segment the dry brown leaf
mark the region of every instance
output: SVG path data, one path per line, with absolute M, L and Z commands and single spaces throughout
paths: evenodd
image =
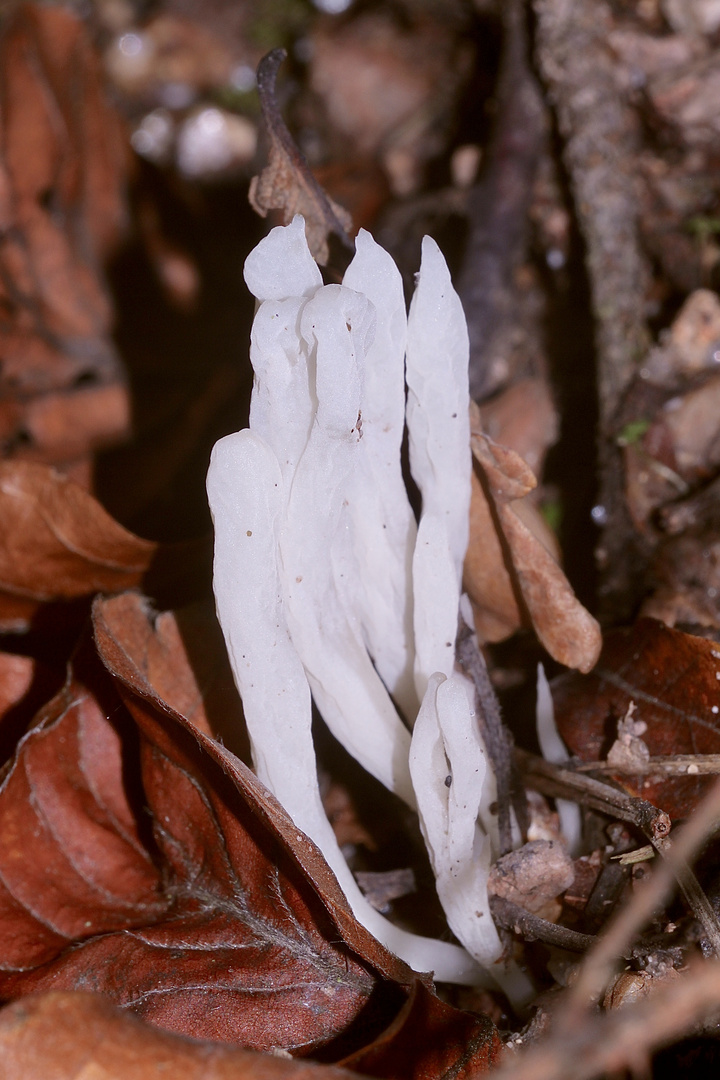
M 260 174 L 252 180 L 249 192 L 250 204 L 264 218 L 270 210 L 282 210 L 284 224 L 288 224 L 297 213 L 305 218 L 306 239 L 313 257 L 323 266 L 329 258 L 328 237 L 332 232 L 349 246 L 353 246 L 347 234 L 352 228 L 352 220 L 346 210 L 331 200 L 314 178 L 306 161 L 293 141 L 281 115 L 275 99 L 275 83 L 278 69 L 286 55 L 285 50 L 276 48 L 263 59 L 258 68 L 258 86 L 269 142 L 269 162 Z
M 0 790 L 0 943 L 3 959 L 0 993 L 5 1000 L 47 989 L 95 989 L 165 1030 L 265 1049 L 280 1046 L 302 1056 L 339 1038 L 362 1012 L 370 1035 L 378 1034 L 405 998 L 400 984 L 369 1001 L 380 975 L 401 975 L 409 986 L 415 977 L 355 924 L 324 861 L 241 762 L 160 704 L 137 670 L 128 671 L 147 696 L 141 697 L 124 686 L 138 725 L 116 694 L 111 678 L 88 653 L 78 657 L 85 684 L 76 675 L 46 708 L 20 747 Z M 119 649 L 99 606 L 97 632 L 108 650 Z M 367 966 L 373 949 L 381 968 Z M 367 944 L 362 959 L 353 947 Z M 87 688 L 93 683 L 103 704 Z
M 127 435 L 129 424 L 127 389 L 109 336 L 111 309 L 102 278 L 102 261 L 117 243 L 125 222 L 124 194 L 126 153 L 120 122 L 104 99 L 97 59 L 84 27 L 70 12 L 57 6 L 20 6 L 5 26 L 0 49 L 0 304 L 0 394 L 0 439 L 4 454 L 66 463 Z
M 346 1044 L 347 1010 L 359 1007 L 368 988 L 373 996 L 362 1007 L 362 1047 L 342 1062 L 378 1077 L 425 1077 L 485 1070 L 495 1060 L 500 1044 L 489 1020 L 446 1007 L 403 962 L 389 954 L 352 916 L 334 878 L 314 845 L 301 834 L 253 775 L 224 747 L 204 737 L 168 707 L 145 677 L 148 662 L 146 618 L 140 598 L 134 595 L 95 602 L 96 635 L 103 659 L 118 680 L 119 690 L 138 724 L 145 747 L 143 775 L 161 850 L 168 853 L 175 874 L 192 883 L 191 893 L 202 880 L 211 892 L 204 895 L 208 912 L 194 929 L 181 918 L 178 932 L 200 933 L 205 944 L 189 953 L 199 973 L 207 963 L 198 952 L 214 947 L 203 927 L 213 915 L 212 897 L 221 898 L 229 886 L 233 897 L 247 896 L 256 935 L 269 919 L 271 935 L 294 933 L 297 920 L 302 921 L 305 946 L 299 954 L 283 952 L 284 936 L 262 960 L 258 972 L 250 957 L 237 956 L 228 975 L 213 967 L 217 993 L 226 993 L 225 1015 L 231 1010 L 246 1046 L 281 1045 L 296 1052 L 310 1053 L 310 1046 L 291 1043 L 297 1032 L 335 1031 L 333 1046 Z M 176 1017 L 179 1005 L 170 998 L 166 1003 L 149 1001 L 144 1007 L 161 1024 L 175 1027 L 178 1021 L 163 1019 L 163 1008 Z M 204 809 L 177 771 L 179 766 L 204 793 Z M 263 859 L 270 860 L 277 883 L 273 888 L 263 884 Z M 275 994 L 256 996 L 256 980 L 277 988 Z M 203 1026 L 218 1022 L 204 1016 L 204 997 L 199 998 Z M 327 979 L 321 972 L 338 960 L 340 967 Z M 402 991 L 408 1001 L 397 1011 L 397 994 Z M 174 932 L 170 922 L 156 939 Z M 222 843 L 218 849 L 217 828 L 222 830 Z M 298 892 L 297 874 L 306 882 Z M 294 912 L 288 925 L 286 904 Z M 371 978 L 365 983 L 357 965 Z M 322 963 L 313 960 L 313 949 L 317 950 Z M 203 858 L 208 863 L 198 880 Z M 248 918 L 239 909 L 235 918 Z M 202 823 L 209 810 L 213 819 Z
M 65 599 L 104 591 L 115 592 L 139 584 L 155 553 L 157 545 L 137 537 L 123 528 L 88 493 L 47 466 L 27 462 L 0 462 L 0 589 L 16 597 L 43 600 Z
M 527 525 L 525 506 L 517 502 L 535 488 L 536 481 L 532 471 L 517 453 L 495 443 L 482 433 L 477 405 L 471 405 L 471 442 L 475 459 L 483 473 L 484 484 L 475 476 L 472 493 L 470 542 L 464 570 L 464 584 L 475 610 L 478 630 L 490 640 L 500 640 L 504 627 L 511 632 L 523 623 L 524 608 L 540 641 L 554 659 L 570 667 L 589 672 L 597 660 L 602 644 L 599 625 L 578 600 L 557 561 L 536 533 Z
M 61 687 L 64 677 L 64 665 L 54 666 L 42 663 L 30 657 L 11 653 L 0 653 L 0 767 L 14 754 L 17 745 L 38 710 Z
M 135 593 L 127 593 L 116 598 L 110 606 L 117 626 L 122 628 L 123 646 L 158 697 L 205 734 L 218 738 L 247 763 L 251 760 L 241 701 L 234 682 L 223 637 L 211 602 L 198 602 L 175 611 L 168 611 L 155 615 L 143 597 Z
M 595 670 L 585 677 L 571 672 L 553 681 L 552 690 L 558 728 L 570 751 L 584 760 L 602 760 L 613 742 L 619 721 L 627 714 L 629 705 L 634 702 L 633 719 L 648 725 L 642 738 L 652 756 L 719 753 L 720 747 L 720 648 L 713 642 L 674 630 L 647 618 L 639 620 L 633 628 L 613 631 L 606 636 L 602 654 Z M 672 817 L 687 817 L 712 782 L 712 777 L 664 778 L 652 775 L 615 777 L 625 789 L 665 809 Z
M 513 581 L 506 565 L 504 550 L 490 506 L 478 476 L 474 471 L 471 478 L 470 537 L 464 564 L 463 585 L 472 603 L 475 627 L 482 640 L 490 643 L 504 640 L 520 629 L 527 620 L 519 605 Z
M 366 10 L 358 9 L 348 20 L 319 20 L 310 32 L 311 58 L 309 80 L 314 102 L 322 107 L 321 127 L 329 130 L 337 159 L 379 162 L 388 178 L 393 194 L 403 198 L 415 193 L 422 184 L 426 163 L 442 156 L 453 130 L 455 108 L 472 72 L 474 47 L 468 24 L 450 17 L 442 9 L 408 9 L 401 23 L 385 5 Z
M 502 392 L 480 406 L 482 430 L 496 443 L 510 448 L 520 455 L 536 476 L 541 476 L 547 449 L 557 441 L 559 422 L 556 407 L 546 379 L 538 377 L 527 377 L 519 379 Z
M 199 1041 L 159 1031 L 116 1007 L 103 996 L 84 992 L 51 992 L 18 1001 L 0 1010 L 0 1067 L 5 1078 L 15 1080 L 156 1080 L 161 1076 L 179 1080 L 351 1080 L 353 1074 L 339 1068 L 310 1062 L 288 1060 L 279 1056 L 234 1048 L 215 1042 Z

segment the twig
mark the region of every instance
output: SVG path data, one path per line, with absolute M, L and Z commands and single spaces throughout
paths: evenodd
M 470 389 L 472 398 L 479 400 L 495 389 L 493 359 L 507 349 L 507 340 L 518 328 L 516 272 L 526 254 L 528 234 L 528 212 L 537 168 L 547 136 L 548 127 L 547 114 L 536 78 L 530 67 L 526 26 L 527 12 L 524 0 L 506 0 L 500 7 L 503 25 L 503 49 L 496 93 L 497 110 L 491 139 L 478 183 L 471 189 L 467 203 L 469 229 L 465 257 L 457 288 L 467 314 L 470 343 Z
M 643 762 L 626 766 L 620 764 L 612 765 L 605 761 L 569 763 L 567 768 L 579 773 L 592 773 L 624 775 L 691 776 L 720 774 L 720 754 L 687 754 L 650 757 Z
M 661 905 L 674 886 L 675 881 L 694 857 L 708 836 L 714 831 L 720 812 L 720 782 L 716 782 L 709 794 L 699 805 L 694 814 L 681 829 L 677 838 L 646 883 L 640 883 L 630 900 L 611 921 L 609 927 L 598 939 L 596 946 L 588 952 L 574 984 L 568 991 L 563 1017 L 564 1026 L 571 1026 L 591 1002 L 595 1001 L 604 988 L 619 956 L 625 955 L 638 931 Z
M 673 860 L 675 847 L 668 839 L 671 823 L 669 816 L 645 800 L 634 797 L 581 773 L 575 773 L 569 768 L 552 764 L 521 750 L 516 750 L 515 755 L 522 765 L 526 781 L 530 786 L 551 797 L 570 797 L 590 808 L 619 818 L 641 829 L 650 839 L 654 848 L 666 859 Z M 675 860 L 677 882 L 691 910 L 702 926 L 705 935 L 714 953 L 720 958 L 720 923 L 687 860 L 680 857 Z
M 269 139 L 268 164 L 251 182 L 248 194 L 251 205 L 263 218 L 271 209 L 282 210 L 287 224 L 297 212 L 305 217 L 306 233 L 310 250 L 323 266 L 328 258 L 328 234 L 335 233 L 349 250 L 354 250 L 354 243 L 347 234 L 352 222 L 350 215 L 329 197 L 313 175 L 305 158 L 296 145 L 285 123 L 277 103 L 275 86 L 279 66 L 287 55 L 285 49 L 274 49 L 261 60 L 257 70 L 257 84 L 263 116 Z
M 651 1052 L 690 1032 L 695 1026 L 711 1017 L 720 1007 L 720 964 L 716 961 L 700 961 L 679 978 L 657 989 L 650 998 L 600 1016 L 589 1015 L 573 1028 L 552 1031 L 543 1039 L 492 1073 L 493 1080 L 589 1080 L 593 1076 L 623 1074 L 627 1069 L 635 1075 L 645 1075 Z
M 555 765 L 525 751 L 516 748 L 515 757 L 526 782 L 531 788 L 549 796 L 573 799 L 594 810 L 611 815 L 638 827 L 653 841 L 667 836 L 671 826 L 670 818 L 666 813 L 645 800 L 631 796 L 612 786 L 563 766 Z
M 573 190 L 575 211 L 584 240 L 595 320 L 598 364 L 600 499 L 607 515 L 599 554 L 603 571 L 601 591 L 608 617 L 617 620 L 633 609 L 643 582 L 640 540 L 630 520 L 626 505 L 622 463 L 616 439 L 621 401 L 650 343 L 644 316 L 650 271 L 639 242 L 636 185 L 632 169 L 640 144 L 639 123 L 618 85 L 615 62 L 606 42 L 614 20 L 607 0 L 533 0 L 537 21 L 537 57 L 539 68 L 556 112 L 559 131 L 564 141 L 563 154 Z
M 497 785 L 498 823 L 500 854 L 504 855 L 512 849 L 511 811 L 513 784 L 513 758 L 510 737 L 503 723 L 497 698 L 489 677 L 486 664 L 473 633 L 460 617 L 456 645 L 456 657 L 458 662 L 475 684 L 477 713 L 482 732 L 495 773 Z M 527 831 L 521 818 L 519 822 L 523 832 Z M 523 800 L 521 813 L 525 813 Z
M 678 884 L 692 912 L 701 925 L 706 939 L 716 957 L 720 959 L 720 924 L 717 916 L 712 907 L 693 870 L 681 856 L 677 861 L 676 872 Z M 655 840 L 652 845 L 665 859 L 672 857 L 673 843 L 669 838 Z
M 528 941 L 538 940 L 544 943 L 575 952 L 586 952 L 597 940 L 595 936 L 581 933 L 544 919 L 530 912 L 506 898 L 491 895 L 490 900 L 491 913 L 496 924 L 513 931 Z

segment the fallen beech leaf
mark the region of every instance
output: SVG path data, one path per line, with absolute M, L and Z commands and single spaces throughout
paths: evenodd
M 491 868 L 488 887 L 490 894 L 509 900 L 528 911 L 555 922 L 560 914 L 560 905 L 556 903 L 558 897 L 573 884 L 574 876 L 573 863 L 561 841 L 534 840 L 501 857 Z
M 233 679 L 222 634 L 211 602 L 199 602 L 174 612 L 165 612 L 154 616 L 145 600 L 139 594 L 128 593 L 118 597 L 109 609 L 125 650 L 159 698 L 205 734 L 221 738 L 223 743 L 249 763 L 250 755 L 241 701 Z
M 4 720 L 8 712 L 29 692 L 34 676 L 36 662 L 29 657 L 5 653 L 0 653 L 0 720 Z
M 540 642 L 555 659 L 567 666 L 588 672 L 597 660 L 602 642 L 599 625 L 578 600 L 557 561 L 536 534 L 528 527 L 524 505 L 519 501 L 537 485 L 531 469 L 516 452 L 493 442 L 480 431 L 479 409 L 473 404 L 471 408 L 471 440 L 474 456 L 484 475 L 485 484 L 474 478 L 472 494 L 470 542 L 464 570 L 464 584 L 478 617 L 478 630 L 488 634 L 490 640 L 500 640 L 504 626 L 511 631 L 521 626 L 525 607 Z
M 41 713 L 21 744 L 0 789 L 0 954 L 3 960 L 0 976 L 0 996 L 6 999 L 23 992 L 22 985 L 39 966 L 54 961 L 70 943 L 77 946 L 99 934 L 153 921 L 166 910 L 158 871 L 140 843 L 133 813 L 124 792 L 121 737 L 94 698 L 77 682 L 69 682 Z
M 538 377 L 526 377 L 514 382 L 504 390 L 480 406 L 482 429 L 497 444 L 509 447 L 521 456 L 536 476 L 541 476 L 547 450 L 557 441 L 559 421 L 556 408 L 546 379 Z
M 30 657 L 11 653 L 0 653 L 0 767 L 13 755 L 17 744 L 40 707 L 59 689 L 64 677 L 64 669 L 55 669 Z
M 405 1080 L 434 1080 L 469 1077 L 487 1072 L 498 1062 L 502 1046 L 491 1022 L 487 1017 L 441 1005 L 437 997 L 418 980 L 413 986 L 409 998 L 394 1020 L 380 1036 L 371 1043 L 339 1062 L 344 1067 L 366 1075 L 380 1078 L 395 1077 Z
M 632 629 L 614 631 L 606 636 L 603 651 L 594 671 L 588 675 L 566 674 L 553 681 L 552 690 L 558 727 L 571 752 L 586 760 L 602 760 L 615 740 L 618 722 L 626 715 L 630 701 L 636 705 L 632 720 L 644 722 L 648 727 L 642 737 L 652 756 L 720 753 L 720 651 L 714 642 L 671 629 L 651 619 L 640 619 Z M 663 808 L 673 817 L 687 817 L 712 781 L 712 777 L 660 778 L 651 776 L 615 778 L 625 789 Z
M 0 996 L 6 999 L 45 989 L 94 989 L 162 1028 L 266 1050 L 279 1045 L 300 1054 L 316 1050 L 343 1032 L 364 1011 L 371 1031 L 383 1026 L 369 1000 L 378 979 L 342 940 L 348 937 L 326 913 L 316 891 L 308 886 L 299 858 L 308 841 L 297 832 L 251 774 L 228 753 L 150 702 L 135 698 L 140 729 L 140 760 L 132 754 L 133 724 L 126 710 L 108 686 L 103 690 L 103 710 L 83 685 L 74 680 L 47 708 L 38 726 L 25 739 L 0 794 L 0 954 Z M 137 839 L 142 813 L 130 805 L 122 781 L 122 767 L 141 772 L 154 843 L 147 851 Z M 334 883 L 323 864 L 319 872 L 324 900 Z M 398 986 L 386 994 L 396 1012 L 403 998 Z M 104 717 L 111 712 L 117 731 Z
M 141 653 L 139 667 L 123 646 L 124 623 L 131 614 L 127 596 L 94 604 L 96 640 L 108 673 L 88 647 L 76 654 L 74 676 L 41 713 L 20 746 L 0 788 L 0 995 L 5 1000 L 50 989 L 93 989 L 163 1029 L 262 1049 L 281 1048 L 303 1056 L 321 1050 L 326 1058 L 338 1057 L 382 1036 L 419 977 L 384 949 L 356 922 L 323 858 L 241 761 L 164 704 L 143 673 L 158 645 L 134 631 L 128 636 Z M 457 1075 L 486 1066 L 500 1047 L 491 1022 L 459 1013 L 430 995 L 431 1026 L 447 1033 L 445 1059 Z M 404 1074 L 421 1071 L 423 1056 L 435 1052 L 420 1029 L 413 1036 L 415 1055 Z M 471 1036 L 471 1055 L 452 1038 L 460 1029 Z
M 87 32 L 75 16 L 61 8 L 26 4 L 17 9 L 5 24 L 0 50 L 0 328 L 2 332 L 0 432 L 4 454 L 66 462 L 127 435 L 129 416 L 127 389 L 109 336 L 111 308 L 101 274 L 102 263 L 119 240 L 126 218 L 124 191 L 127 155 L 120 120 L 104 100 L 98 62 Z
M 490 505 L 478 476 L 474 470 L 471 477 L 471 492 L 469 542 L 463 569 L 463 587 L 472 601 L 475 627 L 482 640 L 486 642 L 504 641 L 529 621 L 518 601 L 517 588 L 506 566 L 506 556 Z
M 228 905 L 222 895 L 245 896 L 245 910 L 235 911 L 236 919 L 249 919 L 256 936 L 264 919 L 270 921 L 277 948 L 267 949 L 258 968 L 243 972 L 268 989 L 258 1001 L 255 986 L 243 986 L 242 958 L 236 960 L 223 1012 L 227 1026 L 232 1014 L 246 1045 L 263 1048 L 279 1046 L 305 1054 L 333 1036 L 333 1047 L 346 1044 L 345 1029 L 362 1008 L 367 1039 L 380 1017 L 397 1013 L 398 993 L 411 991 L 411 1002 L 373 1042 L 373 1075 L 396 1076 L 397 1040 L 403 1040 L 403 1076 L 429 1075 L 427 1062 L 439 1057 L 455 1075 L 486 1069 L 500 1051 L 497 1033 L 488 1019 L 458 1012 L 418 986 L 419 977 L 383 947 L 354 919 L 331 871 L 314 845 L 296 828 L 276 801 L 238 759 L 171 711 L 143 674 L 147 661 L 146 615 L 139 597 L 133 594 L 95 602 L 94 615 L 96 638 L 103 661 L 120 682 L 120 693 L 137 721 L 143 738 L 143 774 L 149 805 L 161 827 L 157 839 L 175 873 L 185 881 L 197 882 L 199 865 L 215 866 L 202 898 L 207 907 Z M 142 1013 L 163 1027 L 175 1027 L 172 1002 L 154 1000 L 141 1004 Z M 192 1008 L 193 1034 L 213 1032 L 218 1017 L 206 1018 L 207 989 L 197 1017 Z M 170 782 L 172 772 L 191 773 L 204 798 L 199 807 L 197 791 L 183 797 L 179 781 Z M 283 953 L 287 920 L 296 933 L 302 930 L 303 949 Z M 221 973 L 213 968 L 213 994 L 222 996 Z M 170 925 L 158 934 L 173 933 Z
M 21 1000 L 0 1010 L 0 1060 L 4 1077 L 14 1080 L 153 1080 L 161 1076 L 179 1080 L 352 1080 L 353 1074 L 339 1068 L 233 1048 L 214 1042 L 202 1042 L 159 1031 L 117 1008 L 100 995 L 80 992 L 54 992 Z
M 275 97 L 275 84 L 278 68 L 287 55 L 284 49 L 275 49 L 262 60 L 258 68 L 258 90 L 269 139 L 269 163 L 261 173 L 250 182 L 249 199 L 253 208 L 264 218 L 270 209 L 283 210 L 283 224 L 289 224 L 297 213 L 304 217 L 308 245 L 314 258 L 323 265 L 329 260 L 328 235 L 334 232 L 347 246 L 353 247 L 347 234 L 352 228 L 352 221 L 348 212 L 331 200 L 313 176 L 306 161 L 293 141 L 280 112 Z
M 677 536 L 672 536 L 658 547 L 651 565 L 651 576 L 654 586 L 653 593 L 644 600 L 640 611 L 641 615 L 657 619 L 668 626 L 683 625 L 688 629 L 703 627 L 720 629 L 720 539 L 717 529 L 711 525 L 702 530 L 692 529 Z
M 448 144 L 459 99 L 473 69 L 474 49 L 468 28 L 444 17 L 443 12 L 408 13 L 408 18 L 401 23 L 383 6 L 356 12 L 349 20 L 317 20 L 309 34 L 311 60 L 308 66 L 309 85 L 336 140 L 343 140 L 345 161 L 350 153 L 358 159 L 382 164 L 394 196 L 406 198 L 416 193 L 423 180 L 426 163 L 442 156 Z
M 49 600 L 89 595 L 97 591 L 117 591 L 138 584 L 150 564 L 158 545 L 136 537 L 114 521 L 92 496 L 45 465 L 15 461 L 0 463 L 0 589 L 15 596 Z

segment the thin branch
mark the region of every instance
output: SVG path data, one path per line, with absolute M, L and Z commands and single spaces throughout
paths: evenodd
M 528 786 L 546 795 L 574 800 L 587 807 L 623 820 L 638 827 L 653 841 L 666 837 L 670 831 L 671 821 L 667 814 L 647 801 L 630 795 L 610 785 L 575 771 L 571 768 L 550 763 L 541 758 L 516 748 L 515 759 Z
M 716 961 L 700 961 L 684 974 L 656 990 L 649 998 L 599 1016 L 590 1015 L 572 1028 L 556 1029 L 543 1039 L 492 1073 L 493 1080 L 585 1080 L 602 1075 L 618 1075 L 628 1070 L 637 1075 L 646 1075 L 650 1054 L 693 1030 L 699 1024 L 711 1018 L 720 1008 L 720 964 Z
M 587 953 L 574 986 L 569 989 L 563 1014 L 563 1024 L 570 1027 L 604 989 L 618 958 L 626 954 L 636 934 L 662 904 L 673 889 L 675 882 L 715 828 L 720 812 L 720 782 L 716 782 L 709 794 L 699 805 L 694 814 L 682 828 L 676 840 L 664 854 L 664 860 L 660 862 L 646 882 L 640 883 L 629 902 L 619 910 L 607 929 L 598 939 L 597 945 Z
M 587 807 L 619 818 L 641 829 L 650 839 L 655 850 L 666 859 L 671 858 L 674 847 L 668 839 L 671 823 L 668 815 L 645 800 L 635 798 L 609 785 L 567 767 L 555 765 L 524 751 L 516 750 L 515 755 L 520 762 L 528 785 L 546 795 L 573 799 Z M 677 864 L 677 882 L 692 912 L 701 924 L 705 935 L 715 955 L 720 957 L 720 923 L 707 897 L 687 861 L 680 858 Z
M 514 932 L 527 941 L 535 940 L 574 952 L 585 952 L 597 941 L 596 937 L 578 932 L 541 918 L 509 900 L 499 896 L 491 896 L 490 901 L 491 913 L 496 924 Z
M 650 757 L 643 762 L 626 766 L 621 764 L 611 765 L 606 761 L 569 763 L 568 768 L 578 773 L 592 773 L 626 775 L 689 776 L 720 774 L 720 754 L 687 754 Z
M 269 210 L 281 210 L 286 224 L 298 213 L 304 215 L 309 248 L 316 258 L 323 266 L 328 260 L 328 235 L 333 232 L 349 250 L 354 250 L 354 244 L 347 232 L 353 225 L 350 215 L 330 198 L 315 178 L 305 158 L 296 145 L 284 121 L 276 100 L 276 80 L 279 67 L 287 55 L 284 49 L 275 49 L 261 60 L 257 70 L 257 84 L 263 116 L 269 140 L 268 163 L 259 175 L 252 179 L 248 195 L 251 205 L 263 218 Z
M 678 884 L 692 912 L 701 925 L 705 936 L 716 957 L 720 958 L 720 924 L 707 896 L 700 885 L 694 872 L 685 859 L 681 857 L 677 860 L 676 873 Z M 665 858 L 671 857 L 675 844 L 668 838 L 653 841 L 653 847 Z
M 476 708 L 482 732 L 496 777 L 498 810 L 498 826 L 501 855 L 508 853 L 512 848 L 511 812 L 513 784 L 513 758 L 510 737 L 503 723 L 497 698 L 488 673 L 486 664 L 473 633 L 460 617 L 456 646 L 456 659 L 475 685 Z

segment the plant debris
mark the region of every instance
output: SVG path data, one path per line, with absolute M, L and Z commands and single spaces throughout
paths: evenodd
M 258 69 L 258 89 L 269 140 L 269 162 L 261 174 L 252 180 L 248 196 L 254 209 L 263 217 L 271 210 L 283 210 L 283 224 L 289 224 L 298 213 L 305 218 L 308 245 L 312 254 L 321 265 L 326 265 L 329 256 L 328 235 L 333 232 L 348 247 L 352 246 L 348 234 L 352 226 L 352 219 L 346 210 L 330 199 L 312 175 L 307 164 L 290 135 L 276 101 L 275 84 L 278 68 L 287 55 L 283 50 L 276 50 L 263 59 Z

